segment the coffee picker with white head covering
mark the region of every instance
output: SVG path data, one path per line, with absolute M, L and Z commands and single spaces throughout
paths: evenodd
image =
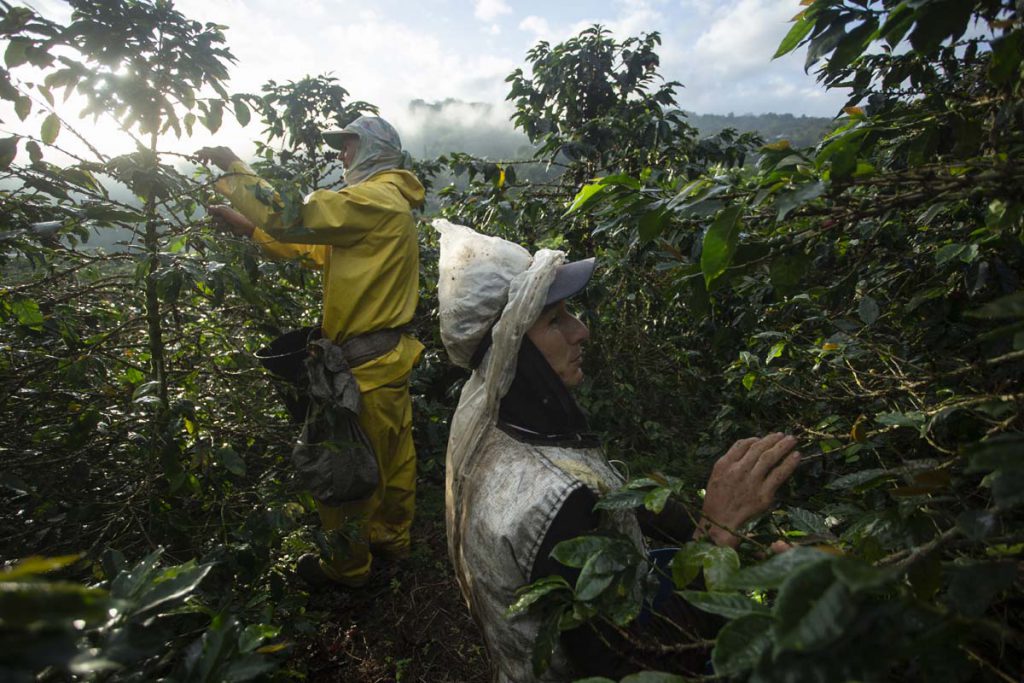
M 346 182 L 350 185 L 358 184 L 383 171 L 408 167 L 410 162 L 409 155 L 402 150 L 399 135 L 392 125 L 380 117 L 370 116 L 361 116 L 346 127 L 323 132 L 324 141 L 333 148 L 347 153 L 350 140 L 355 142 L 351 159 L 345 163 L 344 174 Z
M 438 295 L 442 340 L 454 364 L 473 369 L 452 420 L 446 463 L 446 511 L 449 552 L 460 588 L 481 631 L 499 682 L 570 681 L 588 674 L 619 678 L 635 668 L 632 659 L 615 652 L 616 633 L 586 626 L 565 632 L 549 657 L 532 657 L 542 622 L 533 612 L 507 616 L 519 588 L 550 574 L 559 574 L 572 583 L 579 573 L 556 562 L 549 555 L 558 542 L 586 534 L 616 534 L 628 540 L 640 558 L 647 555 L 643 532 L 670 533 L 680 542 L 707 535 L 716 543 L 735 546 L 740 540 L 730 531 L 766 509 L 772 494 L 798 463 L 791 439 L 780 434 L 737 442 L 717 464 L 708 485 L 703 513 L 696 529 L 684 511 L 674 507 L 669 519 L 641 519 L 631 510 L 594 511 L 599 496 L 624 482 L 609 464 L 569 391 L 581 378 L 582 343 L 590 336 L 585 326 L 565 309 L 564 300 L 581 290 L 593 271 L 593 260 L 566 263 L 563 252 L 542 249 L 532 256 L 520 246 L 443 220 L 433 222 L 441 237 Z M 675 604 L 676 618 L 692 633 L 708 628 L 703 616 Z M 681 669 L 700 674 L 706 654 L 695 650 L 696 656 L 672 660 Z M 640 594 L 642 569 L 633 584 L 623 588 Z M 636 626 L 648 638 L 651 626 Z
M 375 452 L 380 472 L 380 483 L 371 497 L 338 505 L 317 501 L 324 530 L 360 529 L 355 535 L 348 533 L 347 548 L 322 561 L 311 555 L 299 559 L 298 574 L 313 584 L 360 586 L 370 577 L 371 553 L 401 557 L 408 553 L 415 492 L 415 458 L 411 430 L 411 404 L 408 392 L 408 376 L 424 347 L 404 330 L 413 318 L 418 298 L 418 243 L 412 210 L 424 204 L 424 187 L 408 169 L 397 132 L 383 118 L 363 116 L 344 129 L 325 133 L 326 141 L 341 148 L 348 186 L 339 191 L 316 190 L 304 202 L 294 225 L 283 224 L 281 203 L 273 189 L 226 147 L 205 148 L 197 154 L 229 172 L 216 183 L 216 189 L 230 200 L 234 208 L 219 205 L 208 210 L 236 234 L 249 236 L 269 257 L 300 259 L 324 272 L 322 330 L 324 338 L 341 346 L 361 395 L 359 422 Z

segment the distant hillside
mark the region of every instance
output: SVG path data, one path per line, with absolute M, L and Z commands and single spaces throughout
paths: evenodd
M 430 158 L 457 151 L 492 159 L 525 158 L 531 156 L 531 147 L 525 135 L 514 129 L 505 112 L 492 104 L 448 99 L 432 103 L 418 99 L 410 102 L 402 128 L 405 146 L 417 158 Z M 733 128 L 740 132 L 757 131 L 769 142 L 787 138 L 795 147 L 814 145 L 836 125 L 832 119 L 789 114 L 700 114 L 686 112 L 690 124 L 697 128 L 702 137 L 712 136 L 727 128 Z
M 477 102 L 467 102 L 450 98 L 445 100 L 431 103 L 418 99 L 410 101 L 408 109 L 409 119 L 403 127 L 403 144 L 416 158 L 432 158 L 453 152 L 463 152 L 490 159 L 530 158 L 532 149 L 527 137 L 513 127 L 505 112 L 492 104 Z
M 742 132 L 757 131 L 768 142 L 786 139 L 795 147 L 813 146 L 837 125 L 833 119 L 821 117 L 797 116 L 790 114 L 777 114 L 773 113 L 756 115 L 751 114 L 739 115 L 700 114 L 686 112 L 690 124 L 697 128 L 702 136 L 711 136 L 729 127 Z

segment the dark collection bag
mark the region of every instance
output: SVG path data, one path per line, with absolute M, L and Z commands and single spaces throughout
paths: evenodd
M 293 418 L 298 418 L 298 410 L 304 410 L 302 431 L 292 453 L 292 461 L 301 482 L 318 501 L 331 506 L 367 498 L 375 491 L 381 477 L 372 445 L 358 421 L 361 405 L 361 396 L 342 347 L 320 337 L 318 328 L 307 328 L 283 335 L 256 354 L 264 366 L 278 377 L 293 385 L 296 389 L 292 403 L 285 399 Z
M 307 388 L 305 361 L 309 355 L 309 343 L 322 337 L 321 327 L 317 325 L 304 327 L 282 334 L 255 352 L 255 357 L 272 376 L 271 382 L 278 396 L 284 404 L 293 423 L 300 426 L 304 423 L 309 405 L 309 396 Z

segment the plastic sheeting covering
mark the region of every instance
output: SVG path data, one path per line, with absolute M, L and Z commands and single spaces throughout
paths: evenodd
M 539 316 L 558 267 L 566 260 L 563 251 L 540 249 L 532 258 L 524 248 L 496 237 L 481 235 L 470 228 L 439 219 L 432 223 L 441 235 L 440 246 L 438 296 L 442 340 L 453 363 L 466 368 L 478 344 L 491 328 L 492 345 L 463 388 L 458 407 L 452 419 L 446 459 L 446 514 L 449 554 L 464 594 L 467 585 L 457 550 L 461 533 L 458 524 L 462 481 L 485 434 L 496 422 L 499 404 L 514 378 L 521 341 L 527 330 Z

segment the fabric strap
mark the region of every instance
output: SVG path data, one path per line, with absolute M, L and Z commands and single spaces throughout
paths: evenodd
M 380 330 L 363 334 L 350 338 L 341 344 L 341 349 L 350 367 L 356 367 L 390 351 L 397 346 L 403 334 L 407 332 L 407 327 Z

